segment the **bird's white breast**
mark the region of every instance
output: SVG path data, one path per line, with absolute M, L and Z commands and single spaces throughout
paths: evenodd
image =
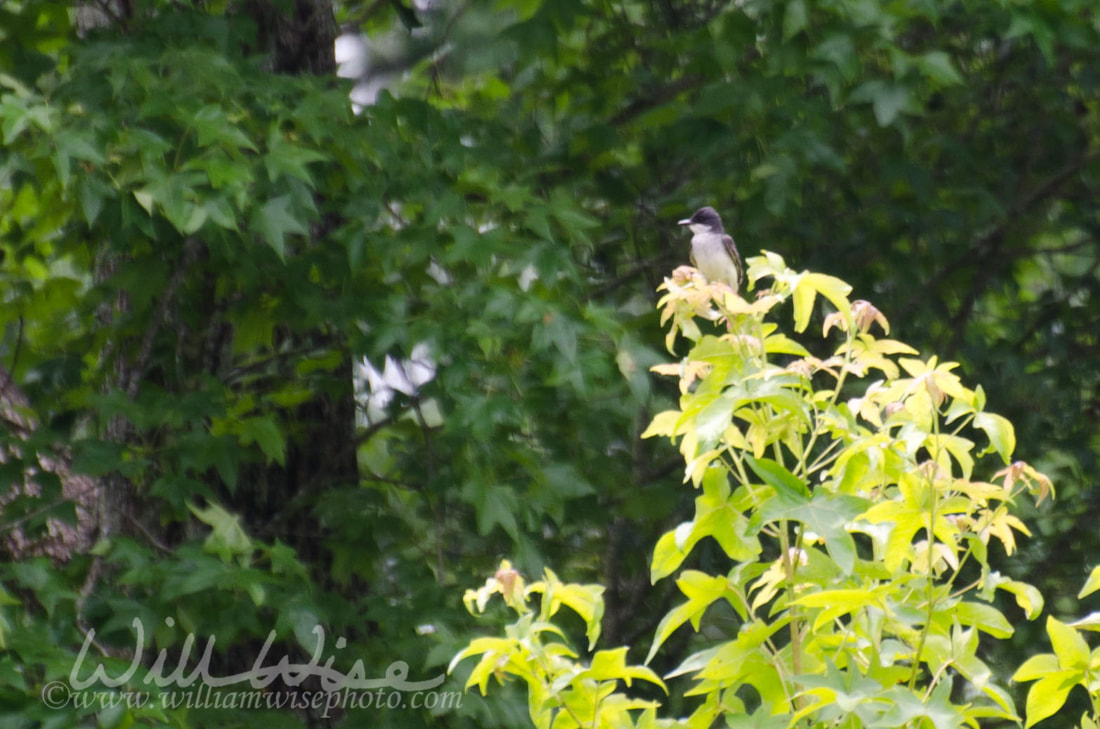
M 738 269 L 723 244 L 721 235 L 707 234 L 694 236 L 692 240 L 692 258 L 696 267 L 709 281 L 721 281 L 737 289 L 739 282 Z

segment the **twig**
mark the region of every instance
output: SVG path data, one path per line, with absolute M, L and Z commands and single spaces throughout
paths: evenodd
M 376 0 L 367 6 L 358 14 L 354 15 L 345 22 L 344 26 L 353 26 L 357 27 L 368 20 L 384 6 L 388 4 L 388 0 Z
M 610 118 L 609 123 L 614 126 L 622 125 L 650 110 L 666 103 L 685 91 L 691 90 L 701 85 L 705 79 L 700 75 L 687 75 L 676 80 L 655 91 L 645 98 L 636 99 Z
M 172 548 L 168 546 L 156 538 L 138 519 L 128 512 L 122 511 L 124 517 L 129 520 L 131 524 L 137 528 L 153 546 L 167 554 L 171 554 L 173 552 Z
M 87 627 L 83 614 L 83 608 L 87 599 L 92 593 L 102 571 L 102 560 L 100 556 L 95 556 L 93 560 L 74 606 L 76 616 L 75 625 L 82 634 L 86 642 L 94 646 L 103 657 L 111 657 L 111 653 L 106 648 L 96 641 Z
M 390 201 L 386 199 L 382 200 L 383 205 L 386 209 L 402 227 L 408 226 L 408 221 L 394 209 Z
M 982 251 L 1002 238 L 1010 227 L 1024 213 L 1056 192 L 1060 186 L 1092 162 L 1100 158 L 1100 148 L 1089 150 L 1077 159 L 1069 162 L 1009 206 L 1005 219 L 983 235 L 963 252 L 945 265 L 929 280 L 924 283 L 924 289 L 933 289 L 943 280 L 958 270 L 962 264 L 969 262 L 975 267 L 984 267 L 985 255 L 975 256 L 975 251 Z M 901 318 L 905 318 L 910 311 L 918 305 L 919 298 L 914 298 L 901 314 Z M 977 290 L 973 289 L 968 294 L 967 300 L 980 294 L 980 286 Z M 965 313 L 972 302 L 964 305 L 961 313 Z M 1024 255 L 1029 251 L 1021 250 L 1017 255 Z M 952 324 L 957 324 L 959 320 L 958 314 Z M 1005 256 L 1001 250 L 1002 263 Z
M 144 335 L 138 355 L 132 368 L 126 388 L 126 394 L 130 400 L 134 400 L 137 395 L 140 382 L 148 367 L 156 335 L 166 319 L 167 311 L 173 300 L 198 252 L 200 243 L 194 238 L 188 238 L 184 244 L 182 257 L 168 284 Z
M 57 507 L 70 500 L 66 498 L 61 498 L 22 516 L 8 523 L 0 525 L 0 534 L 16 529 L 33 519 L 48 513 Z
M 113 657 L 109 651 L 97 641 L 92 636 L 89 629 L 85 627 L 84 622 L 82 618 L 78 618 L 76 622 L 76 627 L 84 637 L 84 640 L 94 646 L 104 658 L 109 658 Z

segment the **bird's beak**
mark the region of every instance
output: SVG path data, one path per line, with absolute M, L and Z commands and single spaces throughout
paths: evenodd
M 683 225 L 689 225 L 691 221 L 690 219 L 681 219 L 683 220 L 679 220 L 677 224 L 682 226 Z

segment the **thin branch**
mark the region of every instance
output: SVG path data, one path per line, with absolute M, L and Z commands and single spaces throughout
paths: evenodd
M 590 301 L 598 297 L 602 297 L 633 281 L 641 275 L 657 268 L 659 264 L 657 260 L 653 259 L 648 259 L 632 267 L 622 274 L 603 283 L 598 289 L 594 289 L 586 296 L 586 300 Z
M 167 285 L 142 340 L 138 355 L 130 372 L 129 380 L 126 387 L 126 394 L 130 400 L 134 400 L 137 395 L 140 382 L 148 367 L 156 335 L 166 319 L 168 309 L 175 297 L 191 264 L 197 256 L 200 245 L 196 239 L 188 238 L 185 242 L 182 257 Z
M 619 126 L 624 124 L 652 109 L 660 106 L 672 100 L 683 92 L 694 89 L 702 85 L 706 78 L 701 75 L 691 74 L 682 77 L 656 90 L 647 97 L 635 100 L 611 117 L 609 123 L 614 126 Z
M 10 522 L 4 524 L 0 524 L 0 534 L 19 528 L 29 521 L 43 515 L 47 514 L 61 505 L 72 500 L 67 498 L 63 497 L 24 515 Z
M 113 657 L 109 651 L 97 641 L 94 638 L 91 634 L 89 629 L 84 626 L 83 619 L 76 620 L 76 626 L 83 636 L 85 641 L 94 646 L 104 658 L 108 658 Z
M 1012 347 L 1018 351 L 1042 328 L 1059 317 L 1059 313 L 1053 310 L 1053 306 L 1044 308 L 1048 315 L 1039 315 L 1032 321 L 1031 325 L 1018 336 Z M 1091 279 L 1100 267 L 1100 259 L 1095 259 L 1087 270 L 1081 274 L 1080 279 L 1085 280 Z M 1069 295 L 1056 298 L 1053 303 L 1055 306 L 1065 304 Z
M 1085 168 L 1090 163 L 1100 158 L 1100 147 L 1088 151 L 1078 159 L 1067 163 L 1059 170 L 1038 185 L 1028 194 L 1024 196 L 1018 204 L 1013 206 L 1012 212 L 1022 213 L 1037 203 L 1042 201 L 1054 194 L 1062 184 Z
M 365 7 L 360 13 L 349 18 L 344 24 L 346 26 L 354 26 L 357 28 L 368 20 L 384 6 L 388 5 L 389 0 L 376 0 Z
M 110 657 L 109 651 L 96 641 L 87 627 L 83 612 L 84 605 L 97 584 L 103 568 L 102 558 L 97 555 L 93 559 L 87 575 L 74 606 L 76 615 L 75 625 L 83 635 L 85 640 L 95 646 L 104 657 Z
M 173 552 L 172 548 L 168 546 L 155 537 L 139 520 L 131 514 L 127 512 L 122 512 L 124 517 L 128 519 L 132 525 L 138 529 L 153 546 L 167 554 L 171 554 Z
M 1044 255 L 1051 255 L 1074 252 L 1079 250 L 1096 244 L 1097 240 L 1091 237 L 1087 237 L 1073 243 L 1068 243 L 1064 245 L 1039 248 L 1034 249 L 1033 253 Z
M 224 375 L 224 381 L 228 383 L 234 383 L 244 376 L 274 365 L 278 365 L 289 359 L 296 360 L 301 357 L 315 353 L 323 353 L 327 351 L 322 345 L 309 344 L 299 347 L 271 352 L 239 366 Z
M 395 220 L 403 227 L 409 225 L 408 220 L 395 210 L 391 202 L 387 199 L 383 199 L 382 204 Z
M 1019 217 L 1057 192 L 1061 186 L 1095 160 L 1100 159 L 1100 147 L 1087 151 L 1075 160 L 1069 162 L 1010 205 L 1005 219 L 988 231 L 950 261 L 924 283 L 923 289 L 934 289 L 945 279 L 958 271 L 960 267 L 968 263 L 976 269 L 987 270 L 987 254 L 982 253 L 991 246 L 998 251 L 998 260 L 1003 264 L 1006 259 L 1028 256 L 1034 251 L 1024 248 L 1011 252 L 1001 250 L 994 244 L 1004 237 L 1010 227 L 1015 224 Z M 953 320 L 952 325 L 957 326 L 961 320 L 960 315 L 966 315 L 984 286 L 976 280 L 959 312 Z M 918 305 L 919 299 L 915 297 L 901 313 L 903 319 Z

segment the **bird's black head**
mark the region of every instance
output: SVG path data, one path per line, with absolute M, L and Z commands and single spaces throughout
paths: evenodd
M 709 206 L 699 208 L 689 219 L 679 221 L 679 225 L 686 225 L 691 226 L 693 230 L 697 230 L 696 225 L 713 232 L 725 232 L 720 218 L 715 209 Z

